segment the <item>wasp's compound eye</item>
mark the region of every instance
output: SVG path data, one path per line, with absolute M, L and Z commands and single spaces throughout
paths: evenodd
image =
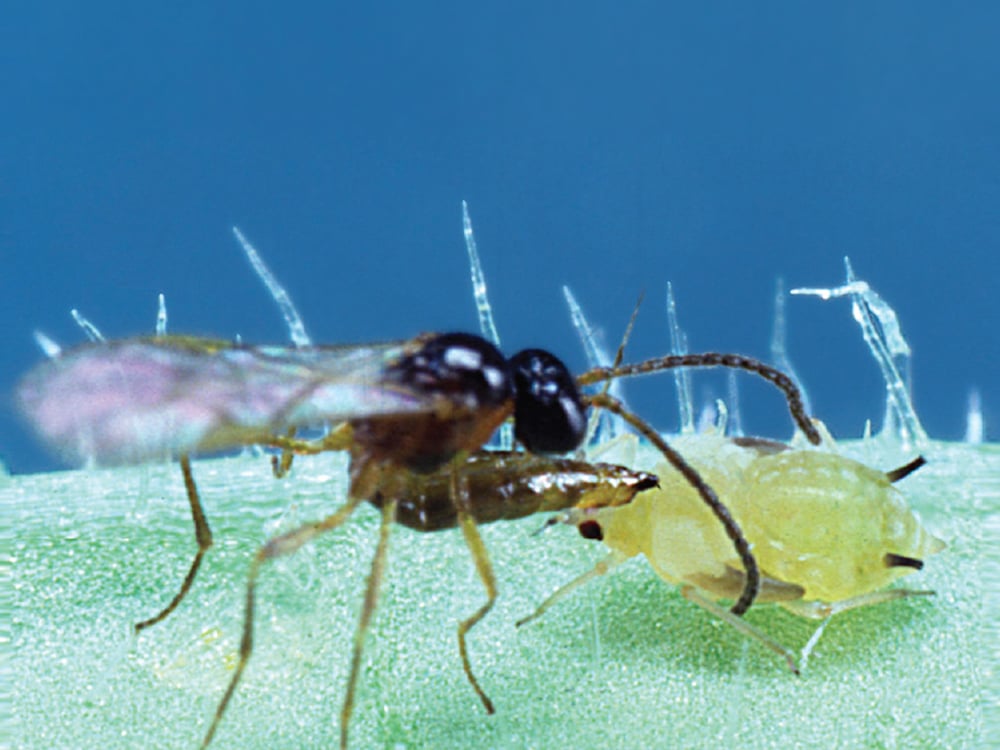
M 553 355 L 543 350 L 531 349 L 516 353 L 510 360 L 515 392 L 515 436 L 530 451 L 536 453 L 563 453 L 577 448 L 583 440 L 586 428 L 586 415 L 575 381 L 564 364 Z

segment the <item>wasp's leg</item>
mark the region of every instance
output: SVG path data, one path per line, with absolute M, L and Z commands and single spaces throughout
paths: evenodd
M 876 591 L 834 602 L 808 601 L 799 601 L 779 602 L 780 606 L 798 615 L 814 619 L 824 619 L 849 610 L 883 603 L 913 596 L 933 596 L 936 592 L 928 590 L 888 589 L 889 590 Z
M 597 563 L 593 568 L 560 587 L 556 591 L 543 601 L 533 613 L 517 621 L 514 626 L 520 627 L 541 617 L 550 607 L 581 586 L 600 576 L 604 575 L 623 561 L 619 555 L 613 552 Z
M 341 711 L 340 736 L 340 746 L 342 750 L 347 749 L 349 723 L 353 710 L 355 693 L 366 636 L 377 605 L 380 588 L 384 575 L 386 566 L 389 534 L 395 520 L 397 500 L 386 501 L 382 508 L 382 516 L 377 547 L 374 555 L 365 593 L 362 610 L 354 636 L 349 676 L 344 700 Z
M 685 598 L 701 607 L 732 626 L 741 633 L 756 641 L 785 659 L 790 670 L 797 675 L 801 674 L 794 654 L 788 649 L 749 623 L 701 595 L 691 586 L 681 586 L 681 593 Z
M 217 708 L 210 726 L 201 744 L 201 748 L 206 748 L 211 742 L 238 684 L 252 652 L 253 627 L 255 603 L 255 589 L 262 565 L 272 559 L 293 553 L 301 547 L 324 532 L 334 529 L 343 523 L 360 504 L 360 499 L 352 497 L 345 504 L 333 514 L 317 522 L 310 523 L 271 539 L 258 550 L 251 564 L 247 580 L 245 612 L 237 664 L 226 690 Z M 342 726 L 342 743 L 346 737 L 345 730 Z
M 296 431 L 293 427 L 284 435 L 274 435 L 261 437 L 260 443 L 283 450 L 281 456 L 272 456 L 272 470 L 276 478 L 281 478 L 287 474 L 291 467 L 294 455 L 313 455 L 329 451 L 346 451 L 353 446 L 353 429 L 349 422 L 344 422 L 331 429 L 326 435 L 315 440 L 304 440 L 295 438 Z
M 272 471 L 274 477 L 278 479 L 285 477 L 291 469 L 293 461 L 295 455 L 290 448 L 284 448 L 279 456 L 272 455 L 271 459 Z M 294 439 L 298 428 L 290 427 L 284 437 L 290 441 Z
M 194 480 L 189 456 L 185 454 L 180 457 L 179 461 L 184 479 L 185 486 L 191 509 L 198 549 L 187 574 L 178 592 L 167 606 L 153 617 L 135 624 L 134 629 L 136 633 L 165 619 L 181 602 L 192 586 L 205 554 L 213 543 L 213 538 L 202 507 L 198 491 Z
M 496 580 L 487 551 L 470 510 L 470 500 L 468 482 L 460 468 L 453 467 L 451 473 L 451 494 L 457 510 L 458 524 L 462 531 L 465 542 L 471 553 L 478 575 L 486 590 L 487 600 L 474 614 L 459 623 L 457 632 L 462 666 L 468 680 L 480 699 L 487 713 L 493 714 L 495 710 L 492 702 L 480 685 L 472 670 L 469 658 L 466 638 L 467 634 L 492 608 L 497 597 Z

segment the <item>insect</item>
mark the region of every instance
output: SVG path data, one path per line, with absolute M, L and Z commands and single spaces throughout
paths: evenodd
M 807 450 L 757 438 L 728 438 L 713 432 L 677 438 L 673 443 L 720 496 L 751 543 L 762 574 L 757 602 L 773 602 L 798 615 L 822 620 L 845 610 L 933 592 L 883 588 L 896 579 L 922 568 L 924 557 L 942 550 L 945 544 L 925 529 L 894 484 L 926 463 L 921 456 L 897 469 L 885 473 L 836 453 L 827 433 L 825 450 Z M 619 508 L 569 509 L 561 519 L 576 526 L 584 538 L 600 540 L 612 551 L 591 570 L 557 590 L 533 614 L 517 623 L 521 625 L 533 620 L 575 588 L 636 555 L 643 554 L 660 578 L 681 586 L 682 594 L 786 659 L 792 672 L 800 672 L 794 654 L 763 632 L 716 605 L 717 599 L 737 596 L 745 577 L 725 540 L 703 510 L 684 478 L 669 466 L 660 465 L 660 486 L 637 497 L 631 504 Z
M 459 649 L 465 675 L 489 713 L 494 707 L 472 672 L 465 635 L 491 609 L 496 597 L 495 577 L 476 524 L 508 517 L 500 489 L 521 471 L 525 479 L 562 476 L 559 468 L 530 469 L 511 458 L 484 457 L 476 453 L 501 423 L 512 417 L 516 439 L 532 454 L 563 453 L 578 447 L 585 433 L 587 405 L 618 414 L 651 440 L 712 510 L 737 552 L 746 585 L 732 608 L 735 617 L 750 607 L 758 588 L 758 568 L 744 536 L 710 486 L 653 429 L 606 393 L 580 394 L 580 387 L 681 366 L 722 366 L 750 370 L 783 390 L 796 423 L 813 441 L 820 441 L 793 382 L 780 371 L 740 355 L 714 353 L 677 355 L 588 371 L 574 380 L 563 363 L 547 351 L 529 348 L 507 359 L 494 346 L 476 335 L 454 333 L 422 335 L 408 341 L 357 346 L 253 347 L 191 337 L 136 338 L 85 345 L 41 365 L 27 375 L 18 388 L 19 405 L 42 437 L 69 457 L 121 464 L 174 456 L 180 460 L 199 548 L 177 594 L 158 614 L 135 625 L 138 631 L 165 619 L 189 592 L 212 538 L 193 477 L 189 454 L 251 444 L 272 446 L 290 454 L 342 450 L 350 453 L 350 490 L 346 503 L 333 514 L 266 541 L 252 561 L 247 583 L 245 616 L 237 666 L 202 744 L 210 744 L 251 655 L 256 581 L 265 562 L 290 553 L 341 524 L 366 500 L 382 509 L 382 524 L 355 637 L 348 683 L 341 715 L 341 745 L 345 747 L 364 640 L 377 600 L 392 522 L 444 514 L 443 526 L 459 526 L 487 594 L 487 602 L 458 626 Z M 582 502 L 588 508 L 608 502 L 607 491 L 618 481 L 597 467 L 586 492 L 561 490 L 554 495 L 563 508 Z M 327 436 L 314 441 L 297 440 L 288 430 L 323 423 L 335 424 Z M 629 499 L 649 482 L 634 473 L 626 475 Z

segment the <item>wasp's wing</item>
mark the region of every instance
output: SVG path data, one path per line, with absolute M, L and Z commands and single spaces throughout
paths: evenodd
M 406 351 L 407 343 L 346 347 L 244 347 L 195 338 L 167 337 L 155 339 L 129 339 L 85 345 L 42 364 L 29 373 L 17 388 L 19 405 L 41 436 L 69 458 L 111 463 L 125 463 L 201 450 L 221 449 L 259 441 L 286 428 L 370 416 L 423 412 L 431 408 L 426 398 L 385 380 L 385 368 Z

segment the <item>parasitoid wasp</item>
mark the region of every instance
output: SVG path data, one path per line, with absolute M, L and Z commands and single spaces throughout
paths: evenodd
M 256 585 L 262 565 L 341 525 L 364 500 L 382 509 L 382 523 L 355 637 L 340 726 L 341 746 L 346 746 L 363 646 L 385 569 L 389 531 L 395 521 L 426 531 L 459 526 L 487 595 L 487 601 L 457 628 L 464 673 L 489 713 L 494 707 L 473 673 L 466 644 L 467 632 L 488 613 L 496 598 L 495 575 L 476 525 L 546 510 L 623 505 L 657 483 L 653 475 L 610 466 L 532 458 L 480 451 L 497 427 L 512 418 L 516 438 L 530 454 L 566 453 L 578 447 L 585 436 L 587 406 L 618 414 L 654 444 L 718 519 L 744 570 L 744 586 L 731 611 L 737 617 L 750 607 L 759 589 L 760 572 L 745 536 L 708 483 L 658 433 L 607 393 L 580 393 L 584 386 L 679 367 L 727 367 L 752 371 L 783 390 L 795 422 L 812 443 L 821 441 L 793 381 L 778 370 L 746 356 L 718 353 L 671 355 L 634 364 L 592 369 L 574 379 L 558 357 L 539 349 L 525 350 L 508 359 L 485 339 L 466 333 L 424 334 L 408 341 L 354 346 L 258 347 L 180 335 L 88 343 L 35 367 L 18 385 L 18 404 L 42 438 L 68 457 L 115 465 L 177 456 L 181 465 L 199 548 L 176 596 L 156 615 L 135 625 L 137 632 L 164 619 L 179 605 L 191 587 L 212 538 L 193 477 L 190 455 L 257 443 L 297 454 L 342 449 L 350 454 L 350 489 L 346 503 L 331 515 L 270 539 L 256 553 L 248 575 L 245 616 L 237 666 L 201 746 L 210 744 L 251 655 Z M 325 423 L 335 425 L 326 436 L 314 441 L 297 440 L 286 430 Z

